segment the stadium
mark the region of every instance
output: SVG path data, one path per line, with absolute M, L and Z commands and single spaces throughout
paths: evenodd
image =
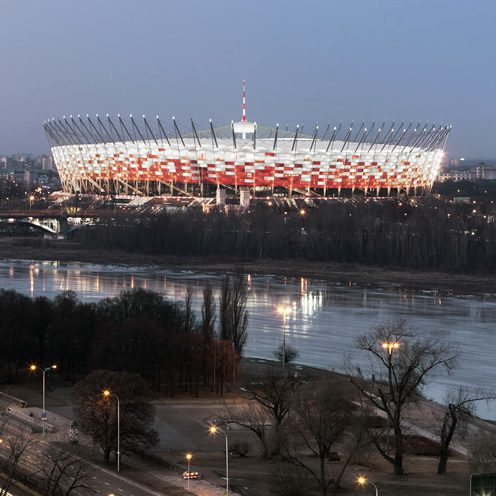
M 438 173 L 451 126 L 439 126 L 420 123 L 362 123 L 358 125 L 314 126 L 308 131 L 301 125 L 291 130 L 278 126 L 268 127 L 246 120 L 245 89 L 243 85 L 242 120 L 215 128 L 211 120 L 203 129 L 192 121 L 187 125 L 179 124 L 174 117 L 168 126 L 157 116 L 154 120 L 116 117 L 85 116 L 54 118 L 43 123 L 64 191 L 70 193 L 115 195 L 215 197 L 221 202 L 228 196 L 261 197 L 302 195 L 317 198 L 332 198 L 348 192 L 376 196 L 405 193 L 414 193 L 429 190 Z

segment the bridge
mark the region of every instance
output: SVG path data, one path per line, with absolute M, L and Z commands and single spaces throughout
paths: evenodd
M 26 212 L 20 211 L 14 212 L 0 212 L 0 230 L 9 230 L 10 227 L 30 228 L 38 231 L 42 234 L 54 237 L 64 237 L 73 231 L 87 225 L 94 225 L 98 220 L 98 216 L 96 212 L 85 212 L 81 214 L 69 214 L 65 211 L 30 211 Z

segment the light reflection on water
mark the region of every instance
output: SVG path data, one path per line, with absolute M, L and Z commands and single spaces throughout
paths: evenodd
M 282 336 L 282 317 L 275 312 L 276 305 L 283 304 L 292 307 L 287 316 L 287 342 L 299 350 L 298 360 L 301 364 L 344 370 L 347 355 L 367 367 L 362 357 L 354 350 L 354 338 L 375 324 L 398 319 L 406 319 L 412 327 L 423 333 L 437 333 L 460 350 L 459 365 L 451 377 L 440 375 L 430 382 L 427 392 L 429 396 L 441 400 L 447 388 L 456 384 L 489 388 L 496 384 L 496 368 L 494 364 L 494 355 L 496 351 L 496 300 L 488 297 L 441 297 L 437 293 L 361 288 L 349 284 L 341 286 L 314 279 L 248 275 L 247 282 L 250 319 L 246 355 L 270 359 L 274 350 L 280 345 Z M 90 301 L 117 295 L 124 290 L 141 287 L 161 293 L 172 300 L 183 300 L 187 286 L 192 286 L 194 310 L 200 311 L 203 285 L 209 280 L 217 298 L 222 275 L 217 273 L 196 273 L 188 271 L 167 271 L 150 268 L 20 261 L 0 261 L 0 287 L 11 289 L 33 296 L 44 295 L 52 297 L 63 291 L 74 290 L 82 300 Z M 479 411 L 482 415 L 496 417 L 496 405 L 489 410 L 487 406 L 481 405 Z

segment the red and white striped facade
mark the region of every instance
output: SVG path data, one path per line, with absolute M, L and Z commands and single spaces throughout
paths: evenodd
M 65 191 L 87 193 L 120 193 L 161 194 L 185 189 L 200 194 L 206 184 L 220 187 L 249 188 L 255 191 L 282 189 L 302 193 L 313 191 L 326 195 L 346 189 L 373 192 L 383 190 L 411 191 L 421 188 L 430 188 L 439 170 L 443 154 L 443 148 L 449 131 L 437 130 L 437 137 L 426 141 L 422 146 L 414 144 L 419 141 L 413 134 L 409 144 L 407 140 L 381 143 L 323 139 L 282 137 L 278 138 L 235 136 L 231 138 L 215 136 L 213 128 L 211 139 L 205 137 L 205 131 L 191 135 L 165 139 L 154 135 L 152 139 L 106 140 L 99 142 L 59 142 L 60 129 L 56 134 L 45 127 L 51 143 L 53 156 Z

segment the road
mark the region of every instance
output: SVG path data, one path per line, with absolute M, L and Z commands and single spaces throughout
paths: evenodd
M 83 482 L 90 487 L 88 489 L 82 488 L 74 491 L 73 494 L 83 496 L 92 493 L 109 495 L 110 494 L 125 496 L 166 496 L 170 494 L 169 492 L 158 492 L 150 489 L 137 482 L 131 480 L 107 469 L 88 462 L 87 461 L 86 468 L 87 479 Z M 40 437 L 32 436 L 19 462 L 19 467 L 29 473 L 35 473 L 41 471 L 46 460 L 45 456 L 50 448 L 49 444 L 43 441 Z M 2 435 L 2 443 L 0 443 L 0 457 L 5 459 L 10 452 L 10 442 L 15 443 L 17 439 L 23 439 L 24 433 L 20 431 L 14 426 L 7 423 L 4 425 Z M 15 489 L 13 495 L 18 496 Z
M 89 488 L 81 488 L 73 491 L 70 495 L 83 496 L 90 494 L 98 494 L 106 496 L 179 496 L 186 495 L 187 482 L 182 479 L 179 473 L 146 462 L 136 457 L 128 457 L 125 465 L 121 467 L 126 475 L 116 473 L 114 468 L 105 468 L 90 462 L 85 462 L 85 472 L 87 476 L 83 483 Z M 20 468 L 28 473 L 35 473 L 41 471 L 46 460 L 46 454 L 55 447 L 44 440 L 40 435 L 32 435 L 20 462 Z M 8 455 L 10 440 L 25 439 L 26 431 L 18 428 L 19 424 L 8 423 L 3 426 L 0 447 L 0 457 L 4 459 Z M 190 481 L 190 493 L 199 496 L 220 496 L 225 494 L 225 490 L 215 485 L 200 479 L 199 481 Z M 144 480 L 143 474 L 146 474 L 146 482 L 154 487 L 159 487 L 161 490 L 151 489 L 137 480 Z M 13 496 L 28 496 L 24 494 L 13 492 Z M 46 437 L 50 439 L 50 433 Z M 233 496 L 237 493 L 231 492 Z

